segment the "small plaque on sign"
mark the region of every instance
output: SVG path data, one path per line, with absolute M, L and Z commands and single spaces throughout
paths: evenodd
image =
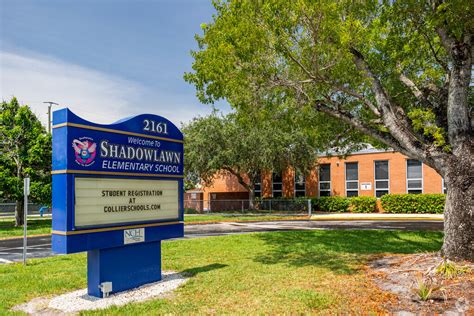
M 145 240 L 145 229 L 143 228 L 139 228 L 135 229 L 132 229 L 124 230 L 124 244 L 129 244 L 133 243 L 144 242 Z
M 366 183 L 361 183 L 360 186 L 361 186 L 361 190 L 371 190 L 372 188 L 371 189 L 372 183 L 370 182 L 364 182 Z

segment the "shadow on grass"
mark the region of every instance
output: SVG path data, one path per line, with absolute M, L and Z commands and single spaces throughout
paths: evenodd
M 291 266 L 301 267 L 310 265 L 329 269 L 338 274 L 348 274 L 356 272 L 357 263 L 366 260 L 368 254 L 395 253 L 407 254 L 421 252 L 429 252 L 438 251 L 442 244 L 442 233 L 436 232 L 412 232 L 390 231 L 374 231 L 322 230 L 320 231 L 296 231 L 267 234 L 258 234 L 258 238 L 264 241 L 270 248 L 262 254 L 253 259 L 258 263 L 269 264 L 285 263 Z
M 191 277 L 196 275 L 200 273 L 203 273 L 218 269 L 219 269 L 229 266 L 225 264 L 213 263 L 215 264 L 211 264 L 200 267 L 190 268 L 182 271 L 182 273 L 183 273 Z

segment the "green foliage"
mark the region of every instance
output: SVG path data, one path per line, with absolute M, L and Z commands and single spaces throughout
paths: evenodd
M 372 213 L 377 212 L 376 207 L 376 197 L 350 197 L 336 196 L 325 197 L 313 198 L 312 201 L 313 208 L 315 211 L 332 212 L 342 212 L 365 213 Z
M 470 268 L 466 266 L 461 266 L 449 260 L 445 259 L 438 266 L 435 271 L 437 274 L 441 275 L 446 278 L 453 278 L 459 275 L 461 275 L 470 271 Z
M 432 296 L 433 292 L 437 291 L 442 290 L 442 287 L 436 283 L 434 279 L 428 276 L 424 276 L 420 273 L 417 277 L 417 288 L 413 289 L 421 301 L 427 301 Z
M 279 113 L 257 113 L 253 116 L 245 115 L 230 114 L 223 116 L 214 113 L 208 116 L 195 118 L 188 124 L 181 127 L 185 137 L 185 169 L 187 177 L 191 178 L 195 175 L 208 185 L 212 184 L 215 176 L 221 172 L 229 172 L 240 178 L 239 182 L 249 190 L 253 190 L 253 183 L 257 182 L 260 172 L 271 170 L 278 173 L 290 165 L 304 172 L 308 170 L 313 166 L 320 148 L 320 143 L 318 135 L 307 131 L 298 123 L 303 117 L 285 112 Z M 269 120 L 267 115 L 274 115 L 274 119 Z
M 332 212 L 348 212 L 350 204 L 350 199 L 346 197 L 338 196 L 328 196 L 330 197 L 325 197 L 313 198 L 312 201 L 313 208 L 315 211 Z
M 408 117 L 411 119 L 414 129 L 419 132 L 422 132 L 424 136 L 432 138 L 436 146 L 441 147 L 446 145 L 446 134 L 444 130 L 436 125 L 436 116 L 431 110 L 427 109 L 414 109 L 408 113 Z M 445 150 L 449 152 L 449 148 L 446 147 Z
M 34 202 L 51 205 L 51 137 L 28 106 L 20 106 L 16 98 L 14 98 L 9 102 L 2 102 L 0 107 L 0 191 L 3 199 L 21 201 L 23 198 L 23 178 L 29 175 L 31 186 L 31 197 Z
M 349 208 L 351 212 L 356 213 L 373 213 L 377 212 L 376 206 L 377 200 L 375 197 L 364 196 L 360 196 L 358 197 L 354 197 L 350 198 L 350 206 Z
M 474 12 L 473 1 L 458 0 L 433 4 L 428 1 L 342 1 L 324 0 L 315 2 L 309 0 L 295 1 L 280 0 L 258 1 L 246 0 L 242 1 L 214 1 L 216 13 L 210 22 L 202 24 L 203 35 L 196 36 L 199 49 L 192 52 L 194 70 L 183 77 L 195 86 L 200 102 L 211 103 L 224 98 L 239 112 L 297 107 L 309 111 L 316 109 L 340 119 L 338 124 L 327 124 L 328 132 L 326 142 L 334 141 L 337 130 L 346 129 L 345 138 L 358 134 L 347 126 L 347 122 L 382 141 L 397 138 L 393 130 L 389 130 L 383 118 L 388 112 L 380 114 L 370 109 L 370 104 L 380 105 L 373 82 L 362 67 L 356 66 L 354 50 L 359 52 L 390 100 L 399 120 L 415 131 L 413 137 L 419 138 L 421 142 L 448 151 L 446 114 L 448 81 L 453 60 L 438 34 L 440 29 L 456 41 L 468 38 L 474 33 L 474 26 L 470 12 Z M 402 76 L 410 80 L 411 84 L 401 80 Z M 374 141 L 368 136 L 365 141 Z
M 446 196 L 443 194 L 388 194 L 381 197 L 381 203 L 383 208 L 386 213 L 443 213 L 445 204 Z

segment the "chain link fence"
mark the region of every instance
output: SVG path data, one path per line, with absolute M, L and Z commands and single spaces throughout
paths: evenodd
M 45 215 L 50 215 L 51 213 L 51 209 L 50 207 L 46 207 L 40 204 L 34 203 L 28 203 L 28 215 L 40 215 L 40 209 L 44 216 Z M 8 202 L 6 203 L 0 203 L 0 217 L 5 216 L 14 216 L 15 212 L 16 203 Z M 21 211 L 23 212 L 23 208 Z
M 247 199 L 233 200 L 184 200 L 184 208 L 185 214 L 231 214 L 262 215 L 266 214 L 277 215 L 287 215 L 310 216 L 312 211 L 311 206 L 311 200 L 307 199 L 267 199 L 251 201 Z

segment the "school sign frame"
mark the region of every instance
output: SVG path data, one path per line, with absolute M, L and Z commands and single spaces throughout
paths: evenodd
M 183 211 L 183 135 L 175 125 L 161 116 L 145 114 L 121 120 L 113 124 L 107 125 L 93 123 L 80 118 L 68 109 L 61 109 L 53 113 L 52 209 L 53 213 L 52 236 L 52 248 L 55 253 L 67 254 L 87 251 L 88 271 L 88 294 L 97 297 L 137 287 L 144 284 L 161 280 L 161 240 L 184 236 Z M 104 290 L 105 283 L 108 289 Z

